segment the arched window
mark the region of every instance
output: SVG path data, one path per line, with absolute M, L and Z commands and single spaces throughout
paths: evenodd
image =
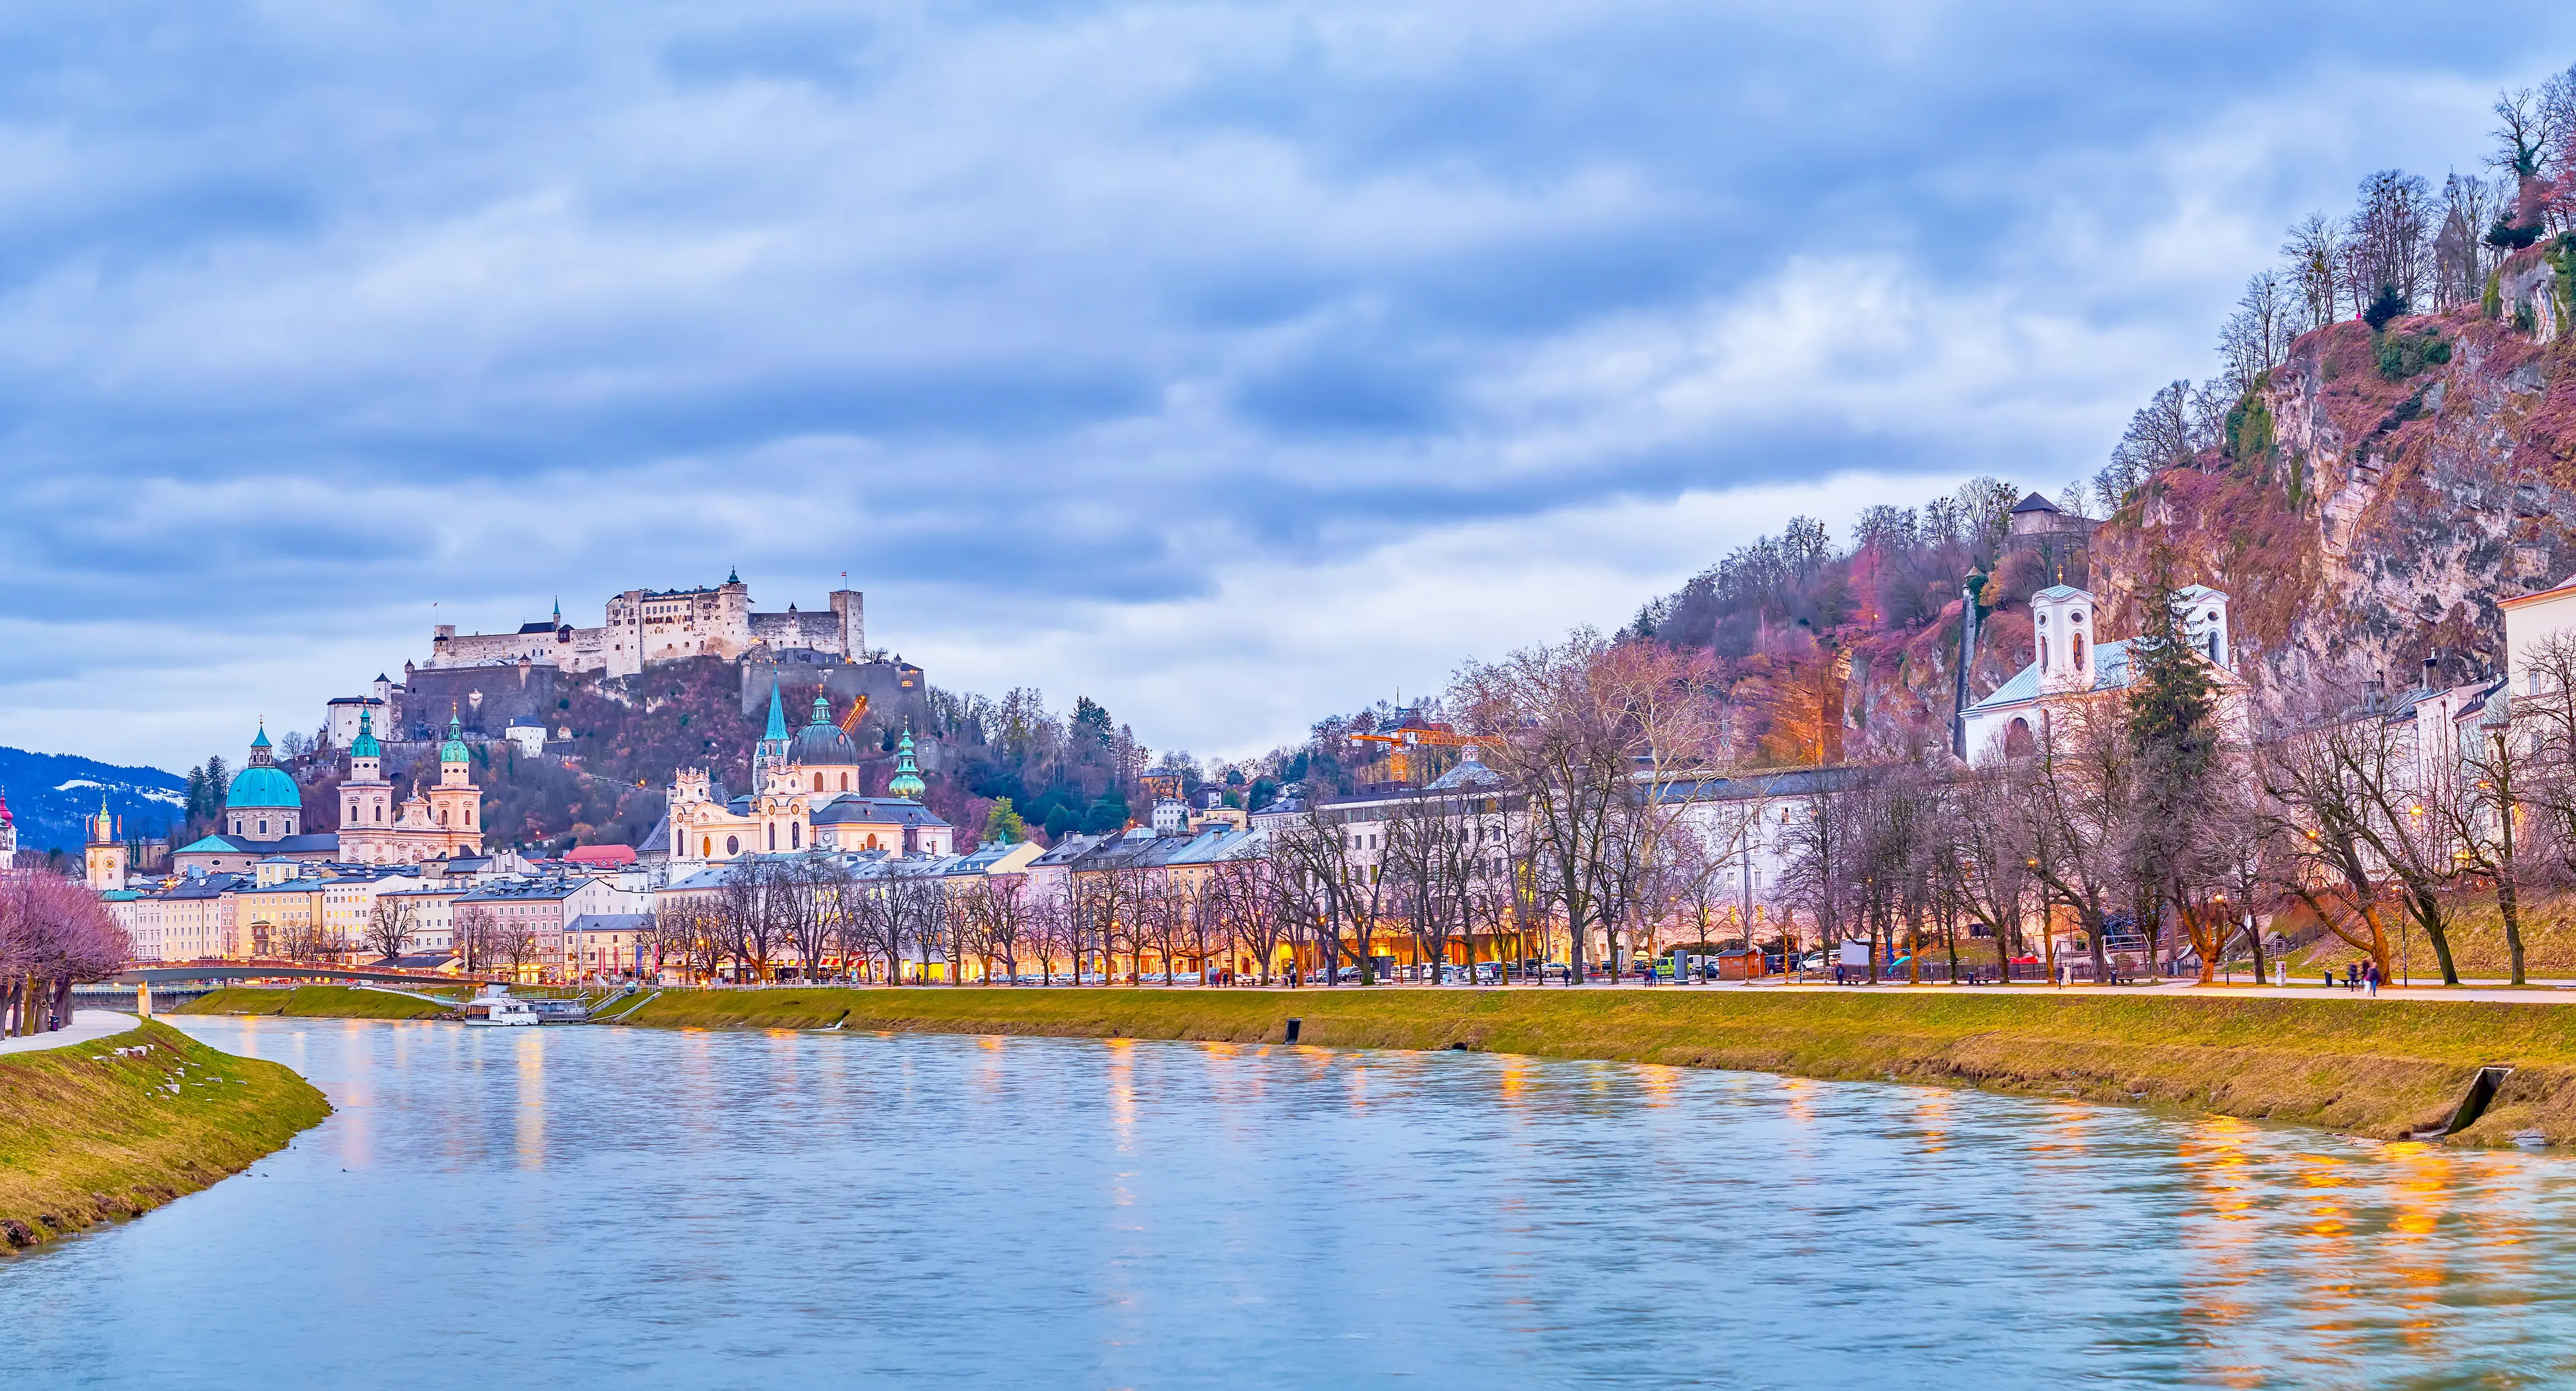
M 465 824 L 469 827 L 473 825 L 474 809 L 469 803 L 464 809 L 464 818 Z
M 839 791 L 850 791 L 850 775 L 846 772 L 839 775 Z
M 772 822 L 766 827 L 767 839 L 767 848 L 772 851 L 777 849 L 776 823 Z
M 813 790 L 818 792 L 823 790 L 823 777 L 820 773 L 814 774 L 814 781 Z
M 438 822 L 443 827 L 448 825 L 449 819 L 447 810 L 442 807 L 438 813 Z
M 2219 661 L 2219 635 L 2213 630 L 2207 637 L 2207 648 L 2209 660 L 2214 664 Z
M 2035 751 L 2035 738 L 2027 720 L 2016 716 L 2005 729 L 2004 750 L 2007 757 L 2016 758 L 2027 756 Z
M 790 840 L 792 849 L 801 848 L 801 823 L 790 823 Z
M 875 850 L 879 848 L 878 836 L 871 834 L 867 837 L 866 844 L 867 850 Z
M 2086 650 L 2084 637 L 2079 633 L 2074 638 L 2072 646 L 2072 661 L 2074 669 L 2080 673 L 2086 662 Z

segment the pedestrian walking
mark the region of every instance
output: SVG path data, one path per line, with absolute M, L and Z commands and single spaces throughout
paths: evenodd
M 2381 981 L 2381 971 L 2375 959 L 2366 968 L 2366 981 L 2369 995 L 2375 998 L 2378 994 Z

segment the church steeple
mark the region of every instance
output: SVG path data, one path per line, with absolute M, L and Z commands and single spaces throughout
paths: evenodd
M 791 742 L 784 716 L 780 682 L 774 677 L 765 731 L 755 750 L 753 773 L 754 789 L 765 788 L 768 771 L 787 762 L 790 755 Z
M 887 785 L 888 797 L 918 801 L 926 790 L 926 784 L 919 776 L 915 761 L 915 746 L 907 721 L 898 745 L 895 773 Z

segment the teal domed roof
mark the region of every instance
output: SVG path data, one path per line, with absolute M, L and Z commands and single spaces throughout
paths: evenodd
M 253 741 L 247 765 L 234 775 L 226 794 L 226 808 L 236 810 L 255 810 L 300 807 L 302 802 L 300 791 L 290 776 L 274 765 L 263 723 Z
M 887 794 L 890 798 L 917 800 L 926 792 L 926 783 L 919 777 L 915 761 L 914 742 L 907 725 L 899 742 L 896 770 L 887 787 Z
M 461 721 L 452 711 L 447 738 L 441 746 L 440 757 L 441 764 L 470 762 L 471 752 L 461 738 Z
M 353 758 L 381 759 L 382 754 L 381 745 L 371 729 L 371 712 L 362 708 L 359 734 L 351 744 L 350 753 Z

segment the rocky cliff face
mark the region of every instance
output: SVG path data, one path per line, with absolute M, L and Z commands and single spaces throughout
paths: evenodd
M 2576 379 L 2558 269 L 2537 250 L 2517 257 L 2500 276 L 2495 313 L 2473 305 L 2446 315 L 2396 319 L 2377 335 L 2359 322 L 2340 323 L 2303 337 L 2242 419 L 2234 457 L 2207 456 L 2199 468 L 2165 473 L 2104 527 L 2095 547 L 2117 622 L 2135 623 L 2133 587 L 2152 546 L 2172 546 L 2181 579 L 2201 579 L 2231 593 L 2240 664 L 2265 684 L 2385 678 L 2394 689 L 2414 683 L 2427 656 L 2440 655 L 2444 679 L 2462 679 L 2499 666 L 2504 642 L 2498 600 L 2563 582 L 2576 563 Z

